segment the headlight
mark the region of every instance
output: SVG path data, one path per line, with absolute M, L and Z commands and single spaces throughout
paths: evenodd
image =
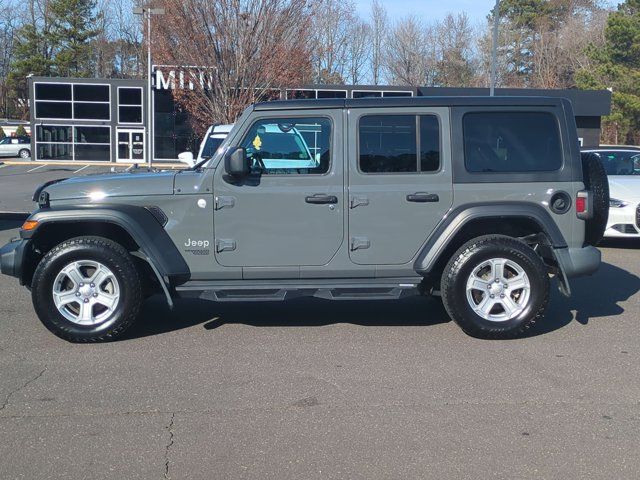
M 610 208 L 623 208 L 627 206 L 629 204 L 628 203 L 618 199 L 612 198 L 610 198 Z

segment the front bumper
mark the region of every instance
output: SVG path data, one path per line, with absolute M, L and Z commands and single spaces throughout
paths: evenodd
M 562 248 L 554 249 L 554 253 L 559 265 L 567 278 L 571 278 L 589 275 L 597 271 L 601 263 L 601 252 L 596 248 L 592 246 L 587 246 L 580 248 Z
M 18 278 L 19 278 L 22 283 L 26 256 L 28 251 L 30 240 L 19 239 L 12 241 L 1 248 L 0 249 L 0 273 Z
M 609 208 L 609 217 L 606 230 L 604 234 L 605 237 L 640 237 L 640 206 L 636 198 L 626 206 L 621 208 Z

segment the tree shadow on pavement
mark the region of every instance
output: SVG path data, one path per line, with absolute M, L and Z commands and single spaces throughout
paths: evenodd
M 242 302 L 218 303 L 195 299 L 177 299 L 174 310 L 169 310 L 163 297 L 155 296 L 145 304 L 140 319 L 122 339 L 131 339 L 164 333 L 203 324 L 204 329 L 213 330 L 225 324 L 240 324 L 258 327 L 316 327 L 342 323 L 346 323 L 368 327 L 387 326 L 431 326 L 451 321 L 438 298 L 411 297 L 400 300 L 378 301 L 329 301 L 312 298 L 302 298 L 281 302 Z M 545 318 L 528 332 L 527 337 L 542 335 L 560 329 L 575 320 L 584 325 L 594 318 L 614 316 L 625 312 L 619 303 L 628 299 L 640 290 L 640 278 L 611 264 L 603 263 L 599 271 L 590 277 L 571 280 L 573 296 L 568 299 L 558 293 L 555 281 L 552 285 L 552 296 Z

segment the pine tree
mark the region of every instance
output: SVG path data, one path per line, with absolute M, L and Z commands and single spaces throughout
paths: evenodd
M 6 134 L 3 128 L 0 125 L 0 139 L 2 139 L 6 138 Z
M 16 130 L 16 136 L 19 137 L 23 137 L 28 135 L 26 130 L 24 126 L 23 125 L 19 125 Z
M 91 41 L 100 33 L 96 27 L 96 18 L 94 11 L 96 4 L 96 0 L 52 0 L 50 6 L 53 19 L 53 27 L 52 32 L 56 45 L 56 54 L 54 60 L 55 73 L 60 76 L 86 77 L 92 75 L 92 52 Z

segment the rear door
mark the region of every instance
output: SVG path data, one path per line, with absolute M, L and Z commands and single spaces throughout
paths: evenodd
M 245 148 L 255 167 L 253 174 L 239 182 L 234 181 L 226 176 L 223 163 L 216 171 L 214 184 L 215 206 L 214 224 L 217 261 L 223 266 L 244 267 L 246 271 L 252 267 L 288 267 L 281 271 L 290 273 L 300 266 L 317 266 L 327 264 L 340 248 L 344 237 L 344 172 L 342 131 L 343 127 L 342 110 L 327 109 L 293 115 L 274 111 L 266 111 L 254 116 L 250 125 L 233 144 Z
M 358 264 L 399 265 L 410 262 L 451 206 L 453 201 L 452 179 L 449 140 L 449 109 L 441 107 L 414 109 L 352 109 L 349 113 L 350 142 L 349 147 L 349 212 L 348 217 L 350 259 Z

